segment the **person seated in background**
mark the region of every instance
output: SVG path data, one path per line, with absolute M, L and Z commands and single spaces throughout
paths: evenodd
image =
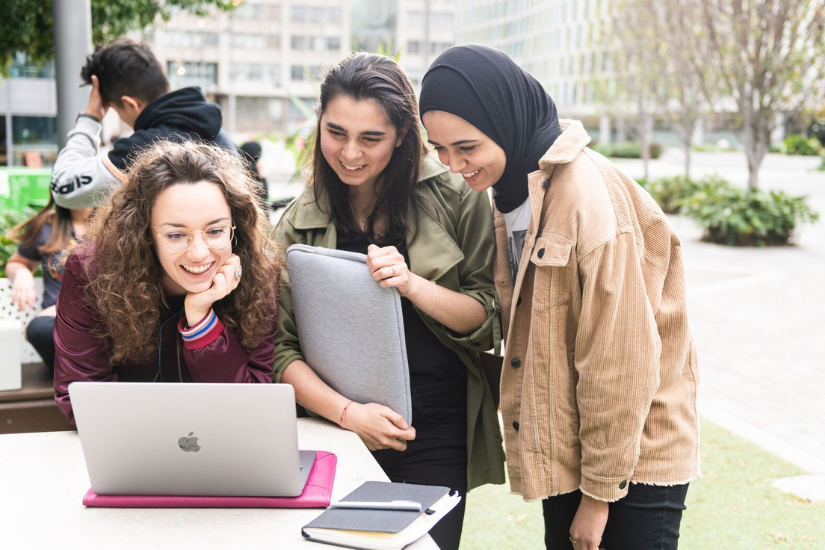
M 18 249 L 7 262 L 6 273 L 12 285 L 12 303 L 22 312 L 35 306 L 36 296 L 34 275 L 39 267 L 43 267 L 43 294 L 40 313 L 26 326 L 26 337 L 50 371 L 54 365 L 54 346 L 53 331 L 57 297 L 62 284 L 64 255 L 84 236 L 87 219 L 91 212 L 92 208 L 68 209 L 55 205 L 51 195 L 48 204 L 33 217 L 8 231 L 9 238 L 19 243 Z
M 74 249 L 67 259 L 55 323 L 55 398 L 61 411 L 74 423 L 68 387 L 74 381 L 204 382 L 227 383 L 271 383 L 274 343 L 277 322 L 279 274 L 281 270 L 278 246 L 269 239 L 269 224 L 258 203 L 255 188 L 237 156 L 225 149 L 201 143 L 160 141 L 143 151 L 130 166 L 127 179 L 92 219 L 85 242 Z
M 222 130 L 222 115 L 219 106 L 207 102 L 200 88 L 188 87 L 172 91 L 161 65 L 148 45 L 121 38 L 97 49 L 87 60 L 81 71 L 82 81 L 92 86 L 88 103 L 83 112 L 78 115 L 75 128 L 69 132 L 67 144 L 57 157 L 53 170 L 51 188 L 57 204 L 68 209 L 100 205 L 125 178 L 124 172 L 128 157 L 137 153 L 139 149 L 158 139 L 206 141 L 236 151 L 235 146 Z M 98 156 L 101 142 L 101 122 L 110 107 L 116 111 L 121 120 L 133 128 L 135 132 L 128 137 L 116 139 L 107 155 Z
M 268 194 L 268 186 L 267 181 L 261 171 L 260 159 L 262 152 L 261 145 L 257 142 L 252 141 L 244 143 L 240 147 L 241 154 L 247 169 L 253 177 L 258 186 L 257 191 L 262 204 L 266 205 Z

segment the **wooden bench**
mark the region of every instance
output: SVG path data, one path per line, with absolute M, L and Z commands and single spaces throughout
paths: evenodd
M 53 377 L 52 372 L 46 368 L 43 363 L 28 363 L 22 365 L 22 389 L 13 391 L 0 391 L 0 434 L 7 434 L 33 432 L 65 431 L 74 429 L 59 410 L 54 400 Z

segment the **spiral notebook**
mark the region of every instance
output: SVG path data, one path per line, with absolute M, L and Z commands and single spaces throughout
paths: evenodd
M 412 501 L 421 504 L 420 512 L 393 510 L 353 509 L 330 508 L 302 529 L 302 535 L 311 541 L 365 550 L 399 550 L 421 538 L 461 501 L 461 497 L 457 492 L 450 496 L 448 487 L 385 482 L 368 481 L 342 499 L 341 502 L 371 502 Z

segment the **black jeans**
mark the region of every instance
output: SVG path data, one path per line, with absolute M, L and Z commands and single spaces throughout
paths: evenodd
M 373 455 L 392 482 L 445 486 L 461 494 L 461 502 L 432 528 L 430 534 L 441 550 L 459 549 L 467 495 L 467 460 L 466 389 L 457 389 L 444 385 L 440 387 L 413 387 L 411 392 L 413 405 L 412 424 L 416 431 L 416 439 L 407 443 L 407 449 L 401 452 L 390 449 L 374 451 Z
M 619 501 L 610 503 L 608 520 L 600 546 L 607 550 L 677 550 L 680 524 L 686 496 L 689 484 L 670 486 L 656 486 L 637 484 L 631 484 L 627 496 Z M 569 530 L 581 500 L 581 491 L 548 498 L 542 502 L 545 525 L 545 545 L 548 550 L 576 550 L 570 539 Z
M 55 317 L 44 315 L 35 318 L 30 321 L 26 328 L 26 337 L 29 342 L 41 357 L 44 363 L 49 370 L 54 370 L 54 365 L 55 349 L 53 331 L 54 329 Z

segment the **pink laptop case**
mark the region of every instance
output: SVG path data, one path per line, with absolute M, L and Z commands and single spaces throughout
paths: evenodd
M 83 504 L 89 507 L 142 508 L 325 508 L 329 506 L 337 462 L 336 454 L 323 451 L 318 451 L 303 492 L 299 497 L 211 497 L 199 496 L 189 497 L 185 496 L 107 495 L 98 495 L 91 489 L 84 495 Z

